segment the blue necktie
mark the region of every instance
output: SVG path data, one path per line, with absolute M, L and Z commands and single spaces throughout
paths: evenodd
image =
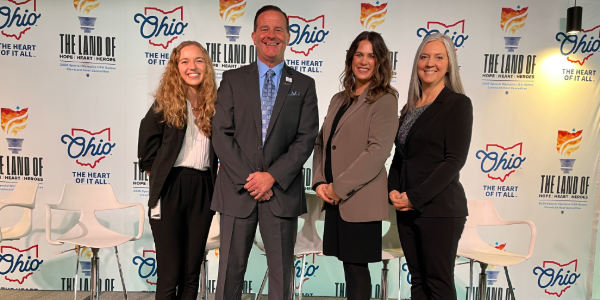
M 275 91 L 275 86 L 273 81 L 273 77 L 275 73 L 271 68 L 266 72 L 266 76 L 262 90 L 261 104 L 262 124 L 262 144 L 264 144 L 271 115 L 276 96 Z

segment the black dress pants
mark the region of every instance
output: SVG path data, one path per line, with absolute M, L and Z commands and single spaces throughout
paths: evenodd
M 433 300 L 443 299 L 456 300 L 457 296 L 454 281 L 454 269 L 458 243 L 464 228 L 466 217 L 450 218 L 422 218 L 418 217 L 420 213 L 416 211 L 397 212 L 397 221 L 400 240 L 411 276 L 411 300 Z
M 200 171 L 188 168 L 179 167 L 171 169 L 160 197 L 161 219 L 149 219 L 155 243 L 157 264 L 157 278 L 156 299 L 196 299 L 198 294 L 200 269 L 204 257 L 207 238 L 214 213 L 210 209 L 210 204 L 213 192 L 213 186 L 210 171 Z

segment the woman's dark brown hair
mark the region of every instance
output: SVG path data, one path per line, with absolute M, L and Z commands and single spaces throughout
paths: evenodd
M 372 103 L 387 93 L 393 94 L 398 98 L 398 93 L 396 89 L 391 86 L 391 81 L 393 76 L 393 72 L 388 49 L 382 37 L 379 33 L 370 31 L 364 31 L 358 35 L 352 43 L 346 55 L 345 64 L 345 69 L 340 76 L 340 82 L 344 89 L 344 93 L 345 97 L 344 104 L 350 103 L 352 98 L 356 98 L 354 91 L 355 80 L 352 69 L 352 63 L 360 42 L 366 40 L 370 42 L 372 46 L 376 61 L 375 68 L 367 96 L 368 103 Z

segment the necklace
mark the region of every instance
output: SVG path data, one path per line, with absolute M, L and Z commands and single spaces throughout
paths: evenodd
M 191 106 L 191 109 L 194 111 L 200 111 L 201 109 L 202 108 L 196 107 Z

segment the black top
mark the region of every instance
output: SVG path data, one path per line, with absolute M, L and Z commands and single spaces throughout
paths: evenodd
M 405 192 L 414 209 L 420 213 L 420 217 L 464 217 L 468 215 L 467 204 L 467 198 L 459 179 L 459 174 L 467 159 L 471 139 L 473 119 L 473 107 L 469 98 L 462 94 L 456 93 L 445 87 L 431 104 L 414 122 L 407 134 L 403 148 L 396 142 L 395 154 L 388 174 L 388 185 L 389 191 L 396 190 L 401 193 Z
M 341 106 L 336 115 L 332 124 L 332 128 L 326 145 L 326 153 L 324 171 L 325 178 L 328 183 L 332 183 L 333 179 L 331 161 L 331 154 L 332 148 L 331 143 L 339 122 L 352 103 Z
M 156 102 L 155 102 L 140 123 L 138 139 L 138 155 L 140 171 L 148 171 L 152 174 L 149 179 L 149 197 L 148 204 L 150 208 L 155 207 L 159 199 L 160 194 L 171 170 L 178 156 L 184 140 L 187 123 L 182 130 L 169 126 L 164 122 L 163 113 L 155 113 Z M 212 139 L 209 153 L 210 167 L 213 185 L 216 179 L 218 166 L 218 160 L 213 149 Z

